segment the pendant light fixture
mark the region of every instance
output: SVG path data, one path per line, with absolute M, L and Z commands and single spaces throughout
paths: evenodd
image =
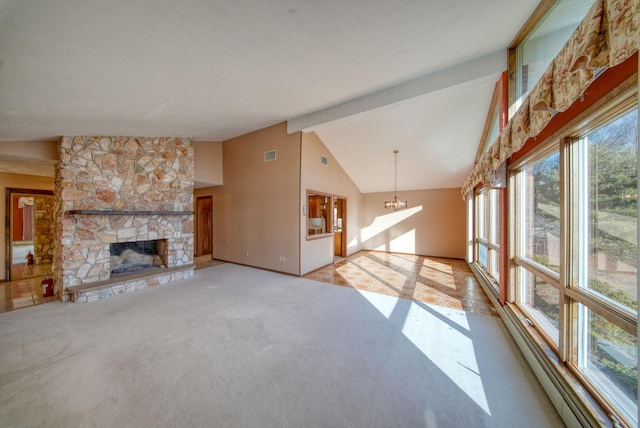
M 396 148 L 393 152 L 395 157 L 394 164 L 394 195 L 393 199 L 389 201 L 385 201 L 384 206 L 385 208 L 394 210 L 395 211 L 399 209 L 403 209 L 407 207 L 407 201 L 402 201 L 398 200 L 397 195 L 397 156 L 399 152 Z

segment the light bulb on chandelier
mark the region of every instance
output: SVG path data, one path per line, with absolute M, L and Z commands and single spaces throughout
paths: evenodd
M 397 156 L 399 152 L 396 148 L 393 152 L 395 157 L 394 162 L 394 196 L 392 200 L 383 202 L 386 209 L 391 209 L 395 211 L 399 209 L 403 209 L 407 207 L 407 201 L 398 200 L 397 195 Z

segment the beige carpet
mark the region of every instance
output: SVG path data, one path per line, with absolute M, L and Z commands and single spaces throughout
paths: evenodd
M 83 304 L 55 303 L 0 314 L 0 427 L 457 427 L 559 427 L 561 421 L 497 318 L 355 290 L 231 264 L 223 264 L 197 271 L 192 279 L 99 302 Z

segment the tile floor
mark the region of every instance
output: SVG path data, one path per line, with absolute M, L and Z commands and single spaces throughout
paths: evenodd
M 493 316 L 498 315 L 465 262 L 461 260 L 418 256 L 372 251 L 361 251 L 345 259 L 305 275 L 304 278 L 310 279 L 326 283 L 365 290 L 387 295 Z M 0 283 L 0 313 L 53 301 L 55 297 L 43 298 L 41 290 L 41 284 L 44 266 L 36 265 L 31 267 L 21 266 L 16 267 L 20 272 L 12 270 L 12 277 L 19 279 L 9 282 Z M 212 266 L 223 262 L 213 260 L 209 257 L 195 258 L 196 269 Z M 27 276 L 20 278 L 22 272 Z
M 360 251 L 352 256 L 305 275 L 304 278 L 336 285 L 344 286 L 451 308 L 492 316 L 499 316 L 463 259 L 462 260 L 419 256 L 373 251 Z
M 51 270 L 51 264 L 41 264 L 29 265 L 23 263 L 11 265 L 11 274 L 12 282 L 0 282 L 0 312 L 5 312 L 48 302 L 55 301 L 55 297 L 44 297 L 41 284 L 45 274 L 50 274 Z
M 6 282 L 0 282 L 0 313 L 32 306 L 39 304 L 55 301 L 57 297 L 43 297 L 41 283 L 45 274 L 51 272 L 51 264 L 44 264 L 28 265 L 23 263 L 11 265 L 11 275 L 12 281 Z M 195 258 L 196 269 L 212 266 L 223 262 L 211 259 L 211 255 Z

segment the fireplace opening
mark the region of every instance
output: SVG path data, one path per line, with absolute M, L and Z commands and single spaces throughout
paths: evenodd
M 166 251 L 166 239 L 141 241 L 110 244 L 111 274 L 129 273 L 146 269 L 150 269 L 165 266 L 164 258 Z

